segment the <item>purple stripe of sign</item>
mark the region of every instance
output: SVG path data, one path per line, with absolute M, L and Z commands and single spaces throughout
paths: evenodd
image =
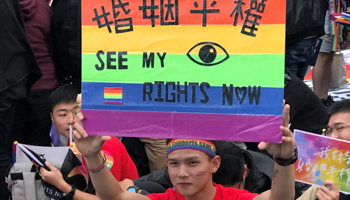
M 278 127 L 282 124 L 282 116 L 236 115 L 214 114 L 182 113 L 151 112 L 129 111 L 117 111 L 95 110 L 83 110 L 85 118 L 84 127 L 90 135 L 109 135 L 125 137 L 167 138 L 176 139 L 174 138 L 189 139 L 222 140 L 256 142 L 264 141 L 267 142 L 281 142 L 282 134 Z M 115 119 L 114 123 L 111 119 Z M 250 124 L 247 123 L 249 120 Z
M 124 103 L 121 101 L 106 101 L 105 99 L 104 104 L 110 104 L 117 105 L 121 105 Z

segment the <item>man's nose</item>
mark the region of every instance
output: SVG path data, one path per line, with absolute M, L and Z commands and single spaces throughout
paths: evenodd
M 68 116 L 69 114 L 69 123 L 70 125 L 74 124 L 75 120 L 75 117 L 73 112 L 69 112 Z
M 334 130 L 330 136 L 332 138 L 334 138 L 339 139 L 339 135 L 337 131 Z
M 181 164 L 178 176 L 181 178 L 189 176 L 188 175 L 188 171 L 186 166 L 182 165 Z

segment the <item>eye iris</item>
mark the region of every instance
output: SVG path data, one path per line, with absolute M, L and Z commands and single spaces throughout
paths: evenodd
M 215 48 L 211 45 L 206 45 L 202 47 L 199 52 L 199 56 L 201 60 L 205 63 L 210 63 L 214 61 L 216 57 L 217 53 Z

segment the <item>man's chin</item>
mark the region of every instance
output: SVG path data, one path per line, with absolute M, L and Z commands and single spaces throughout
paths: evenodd
M 180 187 L 180 189 L 178 186 L 177 190 L 181 195 L 186 197 L 187 196 L 191 196 L 195 193 L 192 191 L 193 189 L 194 188 L 191 189 L 191 187 L 183 188 Z
M 58 131 L 60 135 L 61 135 L 68 139 L 69 137 L 69 130 L 67 131 L 61 131 L 63 132 Z

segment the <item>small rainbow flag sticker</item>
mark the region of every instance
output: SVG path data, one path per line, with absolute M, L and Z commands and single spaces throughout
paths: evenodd
M 122 105 L 123 103 L 123 88 L 121 87 L 105 87 L 104 90 L 104 104 L 109 104 Z

